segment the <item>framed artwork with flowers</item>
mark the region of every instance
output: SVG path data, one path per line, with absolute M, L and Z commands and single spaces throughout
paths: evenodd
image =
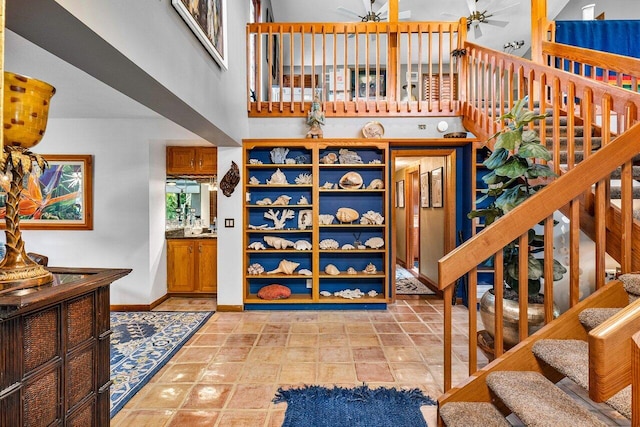
M 20 228 L 32 230 L 45 229 L 54 230 L 93 230 L 92 210 L 93 206 L 92 189 L 93 172 L 92 168 L 93 160 L 92 155 L 44 155 L 48 165 L 45 170 L 40 171 L 38 167 L 34 167 L 31 173 L 24 176 L 24 184 L 19 203 Z M 8 177 L 0 176 L 0 227 L 5 228 L 6 198 L 10 183 Z

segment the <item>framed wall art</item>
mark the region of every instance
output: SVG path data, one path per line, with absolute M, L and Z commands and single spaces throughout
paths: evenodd
M 401 180 L 396 182 L 396 207 L 400 208 L 404 208 L 405 204 L 404 185 L 404 180 Z
M 421 207 L 426 208 L 430 207 L 430 172 L 425 172 L 420 175 L 420 187 Z
M 437 208 L 443 207 L 443 171 L 445 170 L 441 167 L 431 171 L 430 189 L 431 193 L 431 203 L 432 207 Z
M 227 0 L 171 0 L 173 6 L 216 62 L 225 69 L 228 69 L 226 26 L 226 10 Z
M 19 203 L 20 229 L 79 230 L 93 230 L 92 210 L 93 206 L 92 191 L 93 172 L 91 155 L 42 155 L 48 162 L 47 168 L 39 173 L 37 166 L 30 174 L 24 176 L 24 186 Z M 5 228 L 6 198 L 10 183 L 7 179 L 0 179 L 0 227 Z

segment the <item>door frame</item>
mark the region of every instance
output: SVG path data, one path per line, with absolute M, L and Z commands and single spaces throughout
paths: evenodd
M 413 214 L 412 209 L 415 202 L 413 195 L 414 188 L 413 179 L 413 175 L 417 174 L 419 179 L 420 170 L 419 165 L 406 168 L 404 177 L 405 183 L 405 196 L 406 200 L 405 205 L 405 224 L 408 224 L 405 228 L 405 252 L 407 260 L 405 268 L 411 272 L 413 268 L 413 259 L 415 256 L 413 249 L 413 226 L 409 227 L 410 221 L 413 222 Z M 418 261 L 420 258 L 420 246 L 418 243 Z M 422 213 L 420 209 L 418 211 L 419 218 L 421 217 Z M 418 265 L 418 276 L 420 270 Z M 421 228 L 419 224 L 417 229 Z
M 392 303 L 396 301 L 395 277 L 396 273 L 396 249 L 397 239 L 395 227 L 396 219 L 396 211 L 393 203 L 396 199 L 395 161 L 397 157 L 414 157 L 418 158 L 429 157 L 445 157 L 444 186 L 444 201 L 443 208 L 445 213 L 444 236 L 445 236 L 443 244 L 445 254 L 456 248 L 456 191 L 457 185 L 456 178 L 457 174 L 456 165 L 456 147 L 430 149 L 426 148 L 416 149 L 406 149 L 390 147 L 389 185 L 391 190 L 388 202 L 390 205 L 391 219 L 390 224 L 391 242 L 390 255 L 391 271 L 389 276 L 393 283 L 390 294 Z M 435 293 L 441 295 L 440 290 Z

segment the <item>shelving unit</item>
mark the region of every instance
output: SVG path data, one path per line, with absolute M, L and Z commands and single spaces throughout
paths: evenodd
M 288 307 L 295 304 L 302 308 L 385 308 L 389 298 L 387 235 L 387 175 L 388 143 L 365 140 L 352 141 L 315 140 L 244 141 L 245 200 L 244 209 L 244 309 Z M 277 300 L 262 300 L 256 296 L 261 287 L 274 283 L 285 285 L 292 290 L 291 298 Z M 331 224 L 320 224 L 319 215 L 336 215 L 339 208 L 352 208 L 360 214 L 359 218 L 351 223 L 341 223 L 336 217 Z M 275 249 L 264 241 L 267 236 L 280 237 L 293 242 L 303 240 L 311 244 L 311 249 L 297 250 L 293 248 Z M 363 187 L 357 189 L 327 188 L 326 183 L 338 184 L 343 176 L 351 171 L 357 173 L 363 179 Z M 346 149 L 358 155 L 363 163 L 320 163 L 327 155 L 334 155 L 339 159 L 340 149 Z M 282 259 L 299 264 L 293 274 L 267 274 L 277 268 Z M 362 215 L 369 211 L 379 213 L 384 219 L 383 224 L 361 224 Z M 286 164 L 273 163 L 271 151 L 278 148 L 288 149 Z M 359 289 L 365 294 L 362 298 L 347 299 L 333 294 L 346 289 Z M 374 237 L 383 238 L 384 244 L 381 248 L 358 247 Z M 336 249 L 321 249 L 320 242 L 332 238 L 340 246 Z M 267 199 L 274 201 L 283 195 L 291 197 L 288 205 L 269 205 Z M 265 269 L 261 274 L 249 274 L 249 266 L 258 263 Z M 281 220 L 285 210 L 290 212 L 282 229 L 274 229 L 277 220 Z M 273 183 L 278 169 L 286 178 L 289 184 Z M 310 183 L 295 183 L 295 178 L 304 174 L 311 175 Z M 332 264 L 341 272 L 335 276 L 324 272 L 328 264 Z M 374 180 L 381 180 L 382 188 L 375 189 L 365 188 Z M 355 249 L 340 249 L 347 244 L 353 245 Z M 303 269 L 311 271 L 308 275 L 298 273 Z M 253 248 L 260 242 L 266 249 Z M 354 274 L 346 273 L 350 266 L 355 270 Z
M 483 148 L 474 148 L 472 159 L 475 167 L 475 173 L 473 209 L 481 208 L 486 206 L 487 202 L 477 205 L 476 200 L 482 195 L 481 190 L 487 187 L 482 178 L 490 171 L 483 163 L 490 154 Z M 493 266 L 488 266 L 482 263 L 477 270 L 477 296 L 478 301 L 487 290 L 493 287 L 494 279 L 494 270 Z M 484 219 L 474 218 L 472 224 L 472 229 L 473 235 L 485 228 Z

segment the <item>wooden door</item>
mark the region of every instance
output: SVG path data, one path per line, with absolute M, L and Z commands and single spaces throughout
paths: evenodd
M 217 239 L 201 239 L 196 242 L 198 254 L 198 291 L 202 292 L 213 293 L 217 292 Z
M 167 147 L 166 160 L 167 161 L 166 170 L 167 175 L 186 174 L 191 174 L 194 172 L 196 164 L 195 160 L 196 156 L 196 147 Z
M 167 280 L 168 292 L 192 292 L 195 287 L 195 253 L 194 249 L 196 241 L 188 239 L 167 240 Z
M 211 175 L 216 174 L 217 170 L 217 148 L 213 147 L 209 148 L 199 148 L 197 152 L 197 158 L 196 173 L 201 174 Z

